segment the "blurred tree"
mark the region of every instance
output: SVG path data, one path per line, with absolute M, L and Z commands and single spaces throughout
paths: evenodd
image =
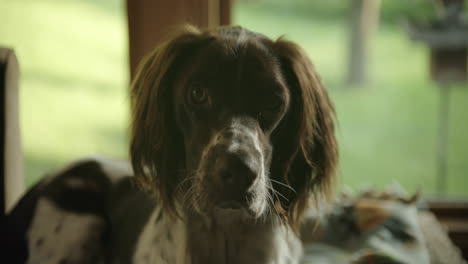
M 351 0 L 350 13 L 349 48 L 348 71 L 348 75 L 347 80 L 348 84 L 356 85 L 363 84 L 367 81 L 367 61 L 370 38 L 378 25 L 380 12 L 381 0 Z

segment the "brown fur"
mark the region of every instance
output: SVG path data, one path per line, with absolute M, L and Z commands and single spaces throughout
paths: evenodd
M 281 38 L 273 42 L 260 34 L 248 36 L 257 38 L 277 59 L 291 96 L 290 109 L 271 136 L 273 154 L 269 177 L 292 187 L 293 191 L 281 184 L 273 182 L 273 187 L 285 197 L 278 199 L 282 208 L 276 211 L 285 212 L 289 224 L 296 230 L 312 197 L 315 201 L 331 197 L 338 157 L 337 145 L 334 133 L 334 108 L 311 62 L 303 50 L 297 45 Z M 174 118 L 174 108 L 172 94 L 174 80 L 183 75 L 180 71 L 189 57 L 193 56 L 202 45 L 214 39 L 222 39 L 221 29 L 202 31 L 189 26 L 178 32 L 167 41 L 161 44 L 144 59 L 139 68 L 131 89 L 131 140 L 130 153 L 137 180 L 143 186 L 155 192 L 165 208 L 171 212 L 176 212 L 177 188 L 185 176 L 185 152 L 183 138 Z
M 297 109 L 295 114 L 298 118 L 296 130 L 298 141 L 294 147 L 295 155 L 291 156 L 290 170 L 286 179 L 298 193 L 292 195 L 291 199 L 292 205 L 289 211 L 289 221 L 297 225 L 305 211 L 309 206 L 310 196 L 314 197 L 316 202 L 322 198 L 328 201 L 332 195 L 338 157 L 338 150 L 334 132 L 334 108 L 322 83 L 312 63 L 302 48 L 292 42 L 280 38 L 275 43 L 275 47 L 280 57 L 290 88 L 296 96 Z M 304 175 L 298 178 L 297 175 Z

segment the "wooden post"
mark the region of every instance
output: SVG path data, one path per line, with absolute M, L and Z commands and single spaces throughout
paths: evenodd
M 450 89 L 449 85 L 445 85 L 439 89 L 440 94 L 439 117 L 439 121 L 437 145 L 437 158 L 436 162 L 437 166 L 436 187 L 437 194 L 441 196 L 446 194 L 447 188 L 447 163 L 448 157 L 449 123 Z
M 167 34 L 177 26 L 184 24 L 189 23 L 202 28 L 211 28 L 230 23 L 231 0 L 192 0 L 188 1 L 184 0 L 127 0 L 127 8 L 129 35 L 129 49 L 130 71 L 132 79 L 138 64 L 142 57 L 155 47 Z
M 0 163 L 0 216 L 12 209 L 16 202 L 19 200 L 25 189 L 24 169 L 19 117 L 19 67 L 17 59 L 13 50 L 4 48 L 0 48 L 0 104 L 3 106 L 0 114 L 0 141 L 2 148 L 0 155 L 2 159 Z
M 468 56 L 468 48 L 464 47 L 446 48 L 437 48 L 433 47 L 431 50 L 431 59 L 430 70 L 432 79 L 439 84 L 440 95 L 439 120 L 436 161 L 437 166 L 436 179 L 436 190 L 439 195 L 445 195 L 447 190 L 448 166 L 449 127 L 450 93 L 450 85 L 456 83 L 465 83 L 468 79 L 468 64 L 467 60 Z

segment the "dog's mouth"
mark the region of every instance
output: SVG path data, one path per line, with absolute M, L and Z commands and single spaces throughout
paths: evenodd
M 243 202 L 235 200 L 226 200 L 215 204 L 213 213 L 218 216 L 229 217 L 237 217 L 241 219 L 246 220 L 258 218 L 258 212 L 252 209 L 251 205 L 246 202 Z
M 232 200 L 226 200 L 228 201 L 223 201 L 216 204 L 213 209 L 211 216 L 218 220 L 216 222 L 221 222 L 225 224 L 232 222 L 240 221 L 242 222 L 251 221 L 256 218 L 254 212 L 250 209 L 248 205 L 238 201 Z

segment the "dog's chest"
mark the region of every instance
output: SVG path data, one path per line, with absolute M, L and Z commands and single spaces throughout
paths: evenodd
M 149 220 L 141 235 L 137 245 L 134 257 L 134 263 L 191 264 L 235 264 L 239 263 L 272 264 L 297 264 L 302 253 L 302 245 L 291 230 L 287 230 L 282 226 L 269 224 L 250 226 L 244 226 L 214 227 L 196 219 L 189 219 L 186 223 L 179 220 L 170 220 L 157 210 Z
M 302 248 L 300 243 L 293 233 L 286 233 L 283 226 L 274 226 L 270 224 L 247 227 L 243 226 L 232 226 L 225 229 L 207 230 L 203 228 L 191 228 L 188 235 L 189 239 L 188 245 L 190 248 L 192 264 L 213 263 L 233 264 L 242 263 L 266 263 L 270 264 L 277 263 L 298 263 Z
M 164 212 L 162 212 L 159 207 L 151 216 L 143 229 L 137 242 L 133 259 L 133 263 L 138 263 L 147 264 L 151 263 L 172 264 L 187 263 L 185 256 L 186 240 L 184 236 L 184 225 L 179 221 L 169 221 L 169 217 L 164 216 Z

